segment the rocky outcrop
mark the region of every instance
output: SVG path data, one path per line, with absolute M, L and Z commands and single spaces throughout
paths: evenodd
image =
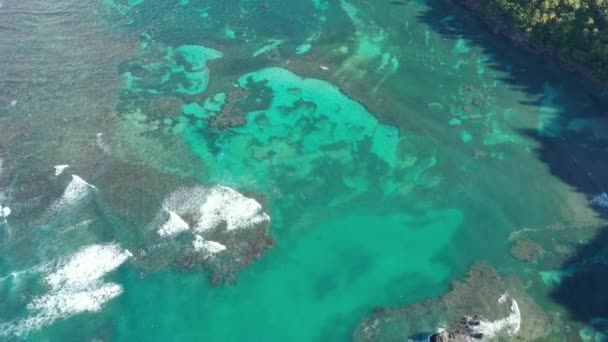
M 545 312 L 528 297 L 520 280 L 513 276 L 501 277 L 495 270 L 485 263 L 477 263 L 471 267 L 467 279 L 462 282 L 454 282 L 450 292 L 438 299 L 421 302 L 401 308 L 378 308 L 368 317 L 362 321 L 355 333 L 355 341 L 391 341 L 396 340 L 457 342 L 474 341 L 503 341 L 520 340 L 529 341 L 539 339 L 560 328 L 560 324 L 553 322 Z
M 146 252 L 140 259 L 145 266 L 152 271 L 172 265 L 181 269 L 192 269 L 201 268 L 209 271 L 212 284 L 217 285 L 224 283 L 235 282 L 237 273 L 259 259 L 276 243 L 269 234 L 270 217 L 264 212 L 264 208 L 256 199 L 247 197 L 235 190 L 224 186 L 206 187 L 196 186 L 189 188 L 183 188 L 174 192 L 164 200 L 161 209 L 152 223 L 150 231 L 156 231 L 155 243 L 151 243 Z

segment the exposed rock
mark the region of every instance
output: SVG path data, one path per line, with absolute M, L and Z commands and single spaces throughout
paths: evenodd
M 513 276 L 500 277 L 495 270 L 485 263 L 477 263 L 470 269 L 467 279 L 463 282 L 454 282 L 451 291 L 439 299 L 421 302 L 401 308 L 394 309 L 384 308 L 375 310 L 371 315 L 362 321 L 355 333 L 355 341 L 409 341 L 447 341 L 454 342 L 477 341 L 508 341 L 517 340 L 530 341 L 544 337 L 554 328 L 559 330 L 560 324 L 552 321 L 526 294 L 523 286 L 518 278 Z
M 432 342 L 448 342 L 453 341 L 454 336 L 444 330 L 442 330 L 430 336 L 429 341 Z
M 152 229 L 156 230 L 156 239 L 162 241 L 154 244 L 154 248 L 150 248 L 144 262 L 153 267 L 150 271 L 167 266 L 172 263 L 179 268 L 187 269 L 199 267 L 209 271 L 211 282 L 217 284 L 235 281 L 238 272 L 260 258 L 274 245 L 274 241 L 269 235 L 268 225 L 271 218 L 265 213 L 261 204 L 253 198 L 247 197 L 230 188 L 219 186 L 209 188 L 197 186 L 178 190 L 167 197 L 163 203 L 163 207 L 152 223 Z
M 269 235 L 267 224 L 263 224 L 252 229 L 241 230 L 228 233 L 221 230 L 209 237 L 227 247 L 226 249 L 210 258 L 203 253 L 198 254 L 198 262 L 211 272 L 211 280 L 212 284 L 217 285 L 223 283 L 231 283 L 235 281 L 238 272 L 250 265 L 255 261 L 259 259 L 269 250 L 274 246 L 275 242 Z

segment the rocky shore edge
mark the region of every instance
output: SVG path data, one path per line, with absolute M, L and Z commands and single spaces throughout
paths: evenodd
M 597 95 L 602 102 L 608 103 L 608 80 L 603 80 L 590 68 L 582 64 L 573 61 L 560 55 L 558 52 L 544 45 L 530 39 L 524 32 L 508 26 L 497 17 L 488 12 L 485 7 L 485 0 L 441 0 L 447 3 L 459 6 L 467 10 L 481 20 L 485 25 L 489 27 L 494 34 L 505 37 L 516 46 L 541 56 L 549 61 L 558 65 L 564 69 L 575 74 Z

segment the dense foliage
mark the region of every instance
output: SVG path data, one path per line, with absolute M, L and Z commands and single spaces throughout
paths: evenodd
M 511 29 L 517 29 L 525 33 L 532 42 L 545 46 L 557 52 L 560 56 L 583 65 L 595 73 L 602 81 L 608 81 L 608 0 L 482 0 L 476 1 L 489 14 Z

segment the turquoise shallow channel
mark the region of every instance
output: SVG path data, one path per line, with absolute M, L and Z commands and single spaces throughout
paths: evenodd
M 494 35 L 466 11 L 443 0 L 366 1 L 358 0 L 97 0 L 1 0 L 0 9 L 0 341 L 426 341 L 442 330 L 459 332 L 453 341 L 608 341 L 608 248 L 608 102 L 582 80 Z

